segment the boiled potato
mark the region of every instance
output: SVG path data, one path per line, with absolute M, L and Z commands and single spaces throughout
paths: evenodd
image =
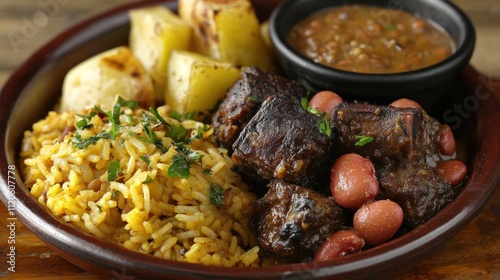
M 154 95 L 152 79 L 137 58 L 135 58 L 128 47 L 122 46 L 101 53 L 82 62 L 70 70 L 65 77 L 63 84 L 61 104 L 61 111 L 80 113 L 86 109 L 94 107 L 95 105 L 99 106 L 106 111 L 111 110 L 118 95 L 127 100 L 134 100 L 138 102 L 140 106 L 145 107 L 154 106 Z
M 195 37 L 194 49 L 198 52 L 206 54 L 216 59 L 237 65 L 248 66 L 256 66 L 265 71 L 274 71 L 274 65 L 270 51 L 261 36 L 259 21 L 249 0 L 179 0 L 179 15 L 185 20 L 189 22 L 193 25 Z
M 157 100 L 163 101 L 165 97 L 167 64 L 172 50 L 176 49 L 187 50 L 191 43 L 192 29 L 190 25 L 164 6 L 153 6 L 129 11 L 131 22 L 131 29 L 129 43 L 132 52 L 141 62 L 145 68 L 152 76 L 155 88 L 155 96 Z
M 221 62 L 206 56 L 186 51 L 178 51 L 176 50 L 172 52 L 168 67 L 168 87 L 166 101 L 173 111 L 183 114 L 191 112 L 201 113 L 208 113 L 219 101 L 223 99 L 228 91 L 232 86 L 241 76 L 241 69 L 227 62 Z

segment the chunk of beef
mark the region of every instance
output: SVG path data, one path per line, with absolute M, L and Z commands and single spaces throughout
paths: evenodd
M 398 203 L 402 207 L 404 214 L 404 224 L 410 228 L 414 228 L 422 224 L 431 218 L 441 210 L 453 200 L 454 194 L 452 189 L 449 184 L 445 182 L 437 172 L 432 168 L 426 164 L 422 164 L 418 162 L 411 162 L 404 160 L 393 166 L 389 166 L 377 173 L 378 174 L 380 185 L 383 195 Z
M 343 103 L 333 111 L 330 120 L 335 135 L 334 142 L 335 148 L 344 153 L 356 153 L 369 158 L 374 162 L 382 193 L 388 198 L 400 204 L 405 214 L 405 224 L 413 228 L 423 223 L 432 217 L 449 203 L 453 198 L 453 190 L 432 167 L 442 158 L 439 148 L 439 132 L 442 126 L 439 122 L 420 109 L 408 108 L 399 108 L 353 103 Z M 373 137 L 373 141 L 361 146 L 356 146 L 356 135 Z
M 234 144 L 232 158 L 240 173 L 248 178 L 261 178 L 268 181 L 277 178 L 293 184 L 314 188 L 318 190 L 328 189 L 329 169 L 333 161 L 332 153 L 332 143 L 331 138 L 322 134 L 319 129 L 320 117 L 312 114 L 303 109 L 299 100 L 286 95 L 270 96 L 263 104 L 261 108 L 244 129 Z
M 362 103 L 343 103 L 336 108 L 331 115 L 330 121 L 336 136 L 334 140 L 338 150 L 354 152 L 365 156 L 376 162 L 385 162 L 396 159 L 403 158 L 410 160 L 426 160 L 428 164 L 435 165 L 435 161 L 440 159 L 438 132 L 441 127 L 438 121 L 432 118 L 421 109 L 409 108 L 397 108 L 386 106 L 379 106 Z M 368 136 L 373 137 L 373 141 L 363 146 L 356 146 L 357 141 L 356 136 Z
M 212 119 L 212 125 L 215 129 L 215 135 L 218 141 L 230 148 L 242 130 L 259 109 L 261 105 L 269 96 L 276 95 L 288 95 L 293 96 L 299 99 L 306 94 L 305 89 L 295 81 L 289 80 L 283 77 L 263 72 L 254 67 L 248 67 L 242 73 L 242 78 L 231 88 L 226 97 L 219 106 Z
M 310 189 L 287 183 L 280 180 L 272 180 L 268 187 L 268 191 L 265 196 L 257 200 L 252 225 L 261 246 L 267 251 L 276 254 L 281 257 L 294 259 L 301 262 L 307 256 L 311 257 L 327 236 L 339 229 L 344 221 L 344 213 L 331 196 L 326 196 Z

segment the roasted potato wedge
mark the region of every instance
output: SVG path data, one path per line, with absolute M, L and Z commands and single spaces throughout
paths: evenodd
M 70 70 L 66 75 L 63 84 L 61 104 L 60 110 L 79 113 L 96 105 L 107 111 L 111 109 L 118 95 L 125 99 L 138 101 L 139 105 L 146 108 L 155 104 L 152 79 L 139 61 L 132 53 L 128 47 L 122 46 L 101 53 L 82 62 Z
M 129 11 L 131 22 L 131 29 L 129 43 L 132 52 L 141 62 L 153 79 L 155 90 L 155 96 L 158 101 L 164 101 L 166 86 L 166 76 L 167 66 L 171 51 L 175 49 L 188 50 L 191 44 L 192 29 L 190 25 L 164 6 L 153 6 Z
M 173 111 L 183 114 L 191 112 L 206 114 L 223 99 L 230 88 L 241 76 L 241 69 L 230 63 L 218 61 L 210 57 L 191 52 L 174 50 L 171 55 L 168 67 L 168 87 L 166 101 Z
M 192 23 L 194 30 L 194 50 L 201 53 L 206 54 L 216 59 L 237 65 L 248 66 L 254 66 L 266 71 L 274 71 L 274 66 L 272 56 L 261 35 L 259 22 L 250 1 L 246 0 L 179 0 L 179 15 L 186 21 Z

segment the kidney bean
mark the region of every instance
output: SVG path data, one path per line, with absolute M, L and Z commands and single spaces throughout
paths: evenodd
M 366 203 L 375 199 L 379 192 L 379 183 L 375 175 L 375 168 L 370 160 L 357 154 L 351 153 L 342 156 L 337 159 L 332 166 L 331 171 L 330 189 L 333 197 L 339 206 L 351 209 L 357 209 Z
M 313 96 L 309 102 L 309 106 L 313 108 L 315 108 L 321 113 L 326 113 L 327 117 L 330 117 L 331 112 L 332 112 L 335 107 L 343 102 L 343 100 L 339 95 L 334 92 L 330 91 L 320 91 Z
M 314 259 L 317 262 L 330 260 L 339 258 L 345 256 L 345 255 L 359 252 L 365 246 L 365 241 L 355 232 L 351 230 L 341 230 L 328 236 L 325 240 L 320 246 L 316 252 Z
M 442 177 L 445 181 L 449 183 L 453 188 L 462 182 L 465 177 L 467 173 L 467 167 L 463 162 L 456 160 L 447 161 L 438 163 L 435 169 Z
M 455 141 L 453 133 L 451 129 L 448 125 L 441 125 L 438 134 L 439 147 L 441 154 L 445 155 L 450 156 L 454 154 L 456 150 L 456 141 Z
M 365 241 L 368 245 L 378 245 L 387 241 L 393 236 L 400 227 L 403 221 L 403 210 L 398 204 L 390 200 L 376 200 L 363 205 L 354 215 L 353 222 L 353 228 Z
M 421 105 L 417 102 L 410 99 L 405 98 L 401 98 L 391 103 L 390 106 L 392 106 L 398 108 L 411 108 L 422 109 Z

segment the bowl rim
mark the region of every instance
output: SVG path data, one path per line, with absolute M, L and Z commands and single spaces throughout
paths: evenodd
M 130 9 L 155 4 L 172 4 L 174 0 L 153 0 L 146 2 L 135 2 L 123 5 L 87 19 L 55 37 L 27 59 L 8 79 L 0 91 L 0 130 L 7 132 L 0 139 L 0 145 L 5 152 L 0 155 L 0 198 L 6 206 L 10 200 L 10 183 L 15 182 L 16 204 L 16 217 L 53 249 L 66 251 L 67 255 L 63 256 L 77 265 L 93 270 L 95 266 L 105 270 L 113 270 L 117 267 L 128 268 L 126 273 L 146 273 L 150 272 L 198 278 L 219 277 L 239 279 L 262 278 L 282 278 L 286 276 L 301 275 L 309 277 L 354 276 L 360 266 L 375 272 L 383 266 L 394 266 L 394 261 L 402 254 L 408 254 L 408 258 L 418 259 L 417 255 L 436 249 L 432 244 L 435 239 L 446 239 L 453 235 L 472 219 L 481 210 L 500 182 L 500 175 L 493 173 L 479 176 L 475 172 L 467 185 L 467 192 L 462 192 L 447 207 L 450 211 L 441 211 L 428 222 L 407 234 L 384 244 L 358 254 L 347 256 L 338 260 L 321 263 L 302 263 L 260 268 L 228 268 L 186 263 L 162 259 L 129 250 L 121 246 L 109 243 L 87 234 L 58 220 L 42 207 L 27 191 L 18 173 L 13 181 L 5 171 L 12 165 L 18 165 L 8 154 L 9 143 L 16 140 L 9 139 L 9 133 L 13 128 L 8 125 L 13 108 L 17 105 L 17 98 L 27 84 L 45 64 L 57 59 L 63 43 L 84 31 L 101 25 L 103 20 L 115 19 Z M 488 153 L 492 144 L 500 147 L 500 137 L 492 134 L 488 126 L 498 121 L 489 112 L 499 111 L 499 100 L 494 96 L 482 103 L 478 113 L 478 129 L 484 134 L 482 140 L 487 142 L 478 143 L 479 152 L 473 162 L 481 162 L 481 167 L 487 170 L 499 170 L 500 161 Z M 470 67 L 466 71 L 467 75 L 478 76 L 477 72 Z M 75 263 L 76 259 L 83 259 L 85 264 Z M 486 162 L 477 156 L 485 154 Z M 460 204 L 469 205 L 463 209 Z M 471 201 L 476 207 L 470 206 Z M 110 21 L 115 25 L 120 23 Z
M 299 53 L 288 43 L 287 34 L 283 34 L 281 27 L 281 22 L 287 18 L 288 9 L 294 6 L 298 2 L 304 2 L 304 0 L 285 0 L 272 13 L 269 20 L 269 32 L 271 41 L 274 47 L 280 56 L 294 64 L 295 66 L 307 69 L 313 73 L 336 78 L 355 83 L 366 83 L 381 84 L 389 81 L 394 82 L 403 82 L 408 79 L 420 80 L 428 78 L 439 73 L 444 73 L 456 68 L 465 67 L 472 55 L 475 46 L 476 38 L 476 33 L 473 25 L 469 17 L 455 4 L 449 1 L 445 1 L 425 0 L 420 3 L 434 7 L 442 7 L 448 11 L 452 12 L 453 17 L 464 32 L 465 37 L 452 55 L 440 62 L 423 68 L 403 72 L 387 73 L 374 73 L 354 72 L 338 69 L 317 63 Z M 287 32 L 294 26 L 286 26 Z M 296 25 L 299 21 L 294 21 Z

